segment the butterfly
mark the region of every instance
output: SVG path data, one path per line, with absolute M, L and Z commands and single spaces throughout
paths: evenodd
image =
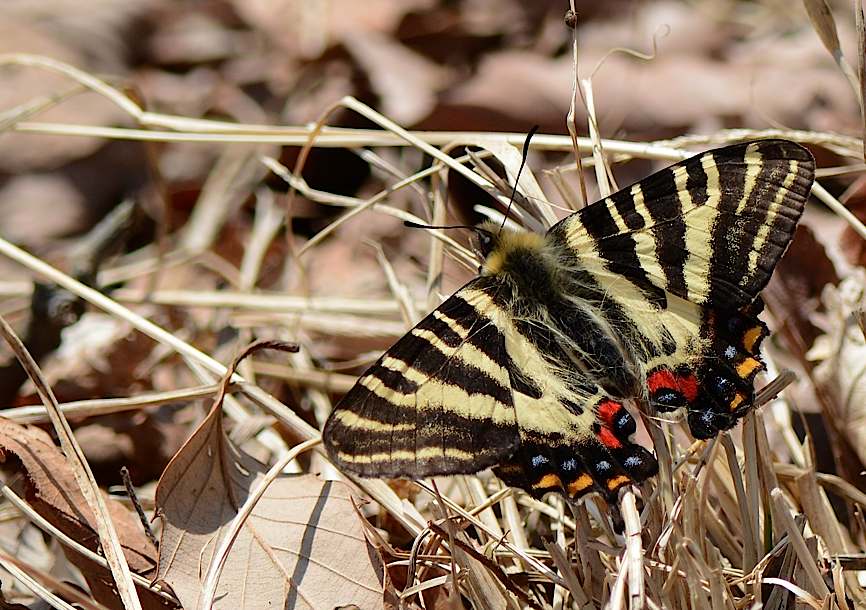
M 553 490 L 574 499 L 595 491 L 612 500 L 621 487 L 654 477 L 659 467 L 653 454 L 634 440 L 637 424 L 624 402 L 663 412 L 683 410 L 692 436 L 704 440 L 732 427 L 753 405 L 755 376 L 765 368 L 758 350 L 769 329 L 757 316 L 764 306 L 759 296 L 792 238 L 814 181 L 815 163 L 810 151 L 795 143 L 779 139 L 748 142 L 708 151 L 668 167 L 559 221 L 544 234 L 512 230 L 488 223 L 475 228 L 484 261 L 479 274 L 451 296 L 383 354 L 336 405 L 322 432 L 327 452 L 337 467 L 360 476 L 391 478 L 474 473 L 489 467 L 506 483 L 538 497 Z

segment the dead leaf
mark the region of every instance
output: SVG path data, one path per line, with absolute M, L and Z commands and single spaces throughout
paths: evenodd
M 542 131 L 562 131 L 565 127 L 564 117 L 567 111 L 571 92 L 572 67 L 571 60 L 550 59 L 537 54 L 523 51 L 506 51 L 484 55 L 474 76 L 443 94 L 443 100 L 433 114 L 424 123 L 424 128 L 481 131 L 525 131 L 534 124 L 540 124 Z
M 25 426 L 0 418 L 0 450 L 16 457 L 26 478 L 27 500 L 40 514 L 71 538 L 94 551 L 98 548 L 98 537 L 94 523 L 95 518 L 79 489 L 71 469 L 65 457 L 46 432 L 35 426 Z M 149 576 L 156 563 L 155 550 L 146 537 L 136 516 L 120 503 L 108 499 L 107 504 L 127 561 L 132 571 Z M 67 558 L 81 570 L 96 600 L 111 607 L 119 607 L 119 598 L 115 595 L 113 580 L 108 570 L 72 550 L 64 548 Z M 142 587 L 138 587 L 139 595 L 146 608 L 165 608 L 167 601 Z
M 838 240 L 838 245 L 847 261 L 856 266 L 866 266 L 866 241 L 847 223 Z M 847 189 L 842 200 L 845 206 L 856 218 L 862 222 L 866 219 L 866 175 L 857 177 Z
M 866 341 L 859 325 L 859 311 L 866 299 L 866 271 L 857 268 L 850 276 L 842 280 L 837 286 L 829 285 L 823 290 L 822 301 L 826 308 L 826 317 L 822 325 L 826 332 L 817 338 L 806 356 L 817 364 L 813 374 L 815 379 L 834 397 L 838 412 L 827 415 L 835 422 L 834 428 L 844 434 L 862 463 L 866 463 Z
M 87 224 L 86 207 L 83 194 L 77 190 L 67 177 L 54 173 L 47 174 L 37 173 L 13 176 L 0 189 L 0 232 L 6 238 L 16 243 L 31 247 L 43 245 L 47 242 L 82 230 Z
M 437 92 L 450 80 L 448 71 L 386 36 L 373 32 L 350 32 L 344 37 L 343 44 L 363 69 L 381 101 L 381 111 L 392 119 L 403 125 L 412 125 L 429 114 L 437 101 Z
M 341 41 L 346 34 L 359 31 L 391 33 L 408 12 L 425 8 L 433 4 L 432 0 L 367 0 L 361 3 L 349 2 L 332 3 L 291 0 L 236 0 L 231 3 L 241 18 L 273 39 L 275 43 L 292 54 L 309 59 L 317 57 L 332 43 Z
M 55 136 L 6 133 L 0 139 L 0 170 L 13 173 L 39 168 L 51 168 L 92 153 L 105 143 L 99 138 Z M 43 69 L 4 66 L 0 72 L 0 113 L 47 95 L 53 95 L 67 91 L 75 84 L 70 79 Z M 32 23 L 22 22 L 4 15 L 0 19 L 0 53 L 30 53 L 41 54 L 76 65 L 84 65 L 84 58 L 73 49 L 62 44 L 58 38 L 48 35 Z M 123 115 L 119 108 L 96 94 L 88 93 L 75 96 L 31 119 L 51 122 L 107 125 L 118 122 Z
M 130 32 L 140 17 L 147 18 L 148 12 L 160 8 L 158 0 L 141 0 L 133 3 L 122 0 L 89 0 L 85 12 L 77 0 L 8 0 L 3 7 L 5 15 L 35 26 L 51 39 L 73 49 L 86 59 L 89 66 L 103 73 L 117 73 L 122 71 L 127 64 L 129 50 L 139 37 L 131 37 Z
M 296 608 L 331 608 L 353 604 L 363 608 L 381 607 L 383 600 L 383 568 L 378 555 L 365 538 L 362 526 L 355 513 L 348 488 L 342 483 L 322 480 L 315 475 L 281 476 L 269 486 L 234 542 L 221 573 L 215 607 L 236 609 L 273 607 Z M 157 486 L 156 503 L 163 525 L 157 579 L 169 584 L 186 609 L 198 607 L 203 581 L 228 526 L 252 489 L 257 487 L 265 473 L 265 467 L 232 445 L 223 432 L 219 401 L 168 466 Z

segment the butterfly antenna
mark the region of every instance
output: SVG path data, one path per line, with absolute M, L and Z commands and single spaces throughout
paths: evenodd
M 508 206 L 507 206 L 499 232 L 501 232 L 506 222 L 516 195 L 517 187 L 519 183 L 519 179 L 527 160 L 530 140 L 537 132 L 540 126 L 536 125 L 531 128 L 526 137 L 523 144 L 521 164 L 520 164 L 514 183 Z

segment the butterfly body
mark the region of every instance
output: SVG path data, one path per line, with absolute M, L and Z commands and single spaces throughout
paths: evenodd
M 490 466 L 507 483 L 538 495 L 557 490 L 573 498 L 595 490 L 610 496 L 626 483 L 643 481 L 658 471 L 653 455 L 632 439 L 638 425 L 624 403 L 666 411 L 684 409 L 694 437 L 707 439 L 732 426 L 752 406 L 754 377 L 764 368 L 757 351 L 768 330 L 757 317 L 762 305 L 758 295 L 790 242 L 814 177 L 814 160 L 803 147 L 783 140 L 768 140 L 725 147 L 683 161 L 561 220 L 543 235 L 481 226 L 483 260 L 480 275 L 461 288 L 383 355 L 338 404 L 322 432 L 330 455 L 341 468 L 363 476 L 410 477 L 474 472 Z

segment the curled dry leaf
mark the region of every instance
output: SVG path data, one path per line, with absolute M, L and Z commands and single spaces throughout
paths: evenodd
M 15 456 L 25 477 L 27 500 L 43 517 L 74 540 L 95 551 L 99 542 L 94 521 L 95 517 L 82 495 L 66 458 L 45 431 L 35 426 L 25 426 L 0 418 L 0 457 Z M 108 506 L 127 561 L 132 571 L 149 577 L 156 564 L 156 551 L 146 537 L 135 515 L 117 501 L 108 501 Z M 111 607 L 120 607 L 110 571 L 72 550 L 64 548 L 67 558 L 81 570 L 96 600 Z M 139 587 L 139 596 L 145 608 L 165 608 L 167 600 Z
M 383 606 L 382 566 L 380 558 L 366 539 L 346 485 L 313 475 L 281 476 L 271 483 L 238 534 L 227 556 L 218 585 L 214 608 L 253 609 L 272 607 L 297 608 L 335 608 L 354 604 L 363 609 Z M 266 471 L 263 465 L 233 446 L 223 433 L 220 400 L 163 472 L 156 493 L 156 504 L 163 523 L 157 579 L 170 585 L 186 609 L 198 608 L 204 578 L 230 524 L 252 490 L 261 484 Z
M 822 299 L 827 311 L 825 333 L 817 338 L 807 355 L 810 360 L 821 362 L 814 369 L 814 376 L 834 397 L 839 412 L 834 414 L 835 428 L 845 434 L 849 443 L 855 450 L 861 462 L 866 464 L 866 339 L 859 324 L 859 312 L 866 298 L 866 271 L 858 269 L 849 277 L 844 279 L 836 286 L 829 285 L 823 290 Z

